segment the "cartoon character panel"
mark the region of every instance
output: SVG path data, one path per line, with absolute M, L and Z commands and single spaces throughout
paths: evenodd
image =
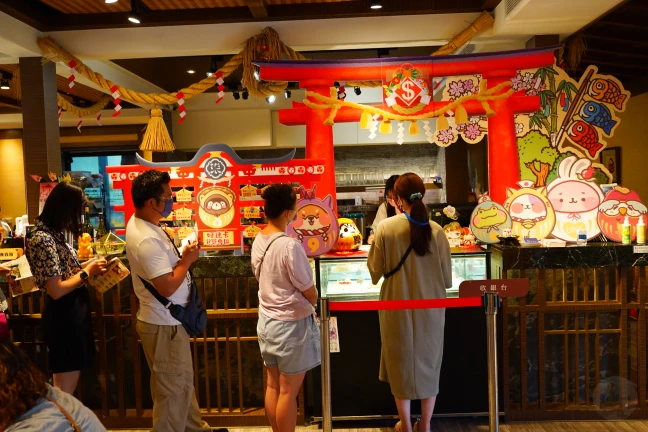
M 266 223 L 261 194 L 267 186 L 277 183 L 287 183 L 314 191 L 326 168 L 325 160 L 293 160 L 295 150 L 282 158 L 262 160 L 242 160 L 229 146 L 222 144 L 209 144 L 202 147 L 189 162 L 153 163 L 137 157 L 141 165 L 107 167 L 114 189 L 122 190 L 125 204 L 115 207 L 114 211 L 122 211 L 127 222 L 134 213 L 131 192 L 132 181 L 142 172 L 153 169 L 169 172 L 171 179 L 171 186 L 174 193 L 174 211 L 164 222 L 180 239 L 197 229 L 200 240 L 206 249 L 238 249 L 242 242 L 248 245 L 254 237 Z M 124 230 L 118 230 L 116 234 L 124 234 Z

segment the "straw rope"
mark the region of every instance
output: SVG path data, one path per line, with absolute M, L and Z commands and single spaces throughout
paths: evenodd
M 73 114 L 79 117 L 93 116 L 98 113 L 106 107 L 113 99 L 111 96 L 105 95 L 97 102 L 91 106 L 83 108 L 75 106 L 73 103 L 60 94 L 57 93 L 57 98 L 58 106 L 60 107 L 65 111 Z
M 491 116 L 493 112 L 488 103 L 490 101 L 504 99 L 513 95 L 515 91 L 510 81 L 506 81 L 497 85 L 490 89 L 481 91 L 476 94 L 464 96 L 434 111 L 417 115 L 407 115 L 397 114 L 372 106 L 346 101 L 342 101 L 313 92 L 307 91 L 306 96 L 322 102 L 321 104 L 305 99 L 304 104 L 313 109 L 331 109 L 330 113 L 324 123 L 328 125 L 333 125 L 335 117 L 339 109 L 343 107 L 353 108 L 368 112 L 372 114 L 381 116 L 384 120 L 407 121 L 423 120 L 433 118 L 442 115 L 446 112 L 457 108 L 468 101 L 475 100 L 480 102 Z M 498 94 L 498 93 L 509 87 L 508 91 Z
M 256 57 L 256 50 L 259 45 L 266 45 L 268 49 L 267 60 L 289 59 L 294 60 L 306 60 L 304 56 L 283 43 L 274 29 L 267 27 L 261 33 L 250 38 L 244 43 L 244 49 L 227 62 L 219 71 L 225 79 L 243 64 L 243 84 L 252 96 L 263 98 L 280 93 L 287 87 L 287 82 L 264 82 L 256 80 L 252 63 Z M 54 41 L 51 37 L 40 38 L 38 42 L 46 60 L 68 64 L 73 61 L 77 64 L 76 71 L 109 93 L 112 93 L 112 88 L 116 85 L 122 99 L 136 104 L 161 105 L 171 105 L 177 103 L 177 92 L 160 94 L 154 93 L 143 93 L 132 90 L 115 83 L 89 67 Z M 476 34 L 492 25 L 494 20 L 491 14 L 484 11 L 472 24 L 454 37 L 451 41 L 432 54 L 432 56 L 450 54 L 469 42 Z M 215 74 L 180 90 L 184 95 L 185 100 L 202 93 L 216 85 L 219 77 Z M 104 100 L 88 108 L 79 108 L 68 102 L 62 104 L 59 96 L 59 105 L 65 110 L 80 115 L 84 113 L 95 114 L 99 111 L 98 107 Z M 382 85 L 382 81 L 354 81 L 346 83 L 350 86 L 367 87 L 378 87 Z

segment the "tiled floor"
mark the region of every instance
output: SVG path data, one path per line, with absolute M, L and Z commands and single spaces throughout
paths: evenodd
M 613 432 L 648 432 L 648 420 L 646 421 L 606 422 L 555 422 L 508 424 L 500 425 L 500 432 Z M 432 432 L 488 432 L 489 428 L 486 421 L 462 420 L 440 420 L 433 420 L 432 427 Z M 393 432 L 393 428 L 374 428 L 341 429 L 335 428 L 333 432 Z M 231 428 L 228 432 L 271 432 L 271 428 Z M 296 432 L 315 432 L 320 429 L 316 426 L 298 427 Z M 123 432 L 139 432 L 143 430 L 131 431 L 120 430 Z

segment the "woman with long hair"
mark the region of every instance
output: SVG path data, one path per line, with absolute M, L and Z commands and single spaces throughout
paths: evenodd
M 442 228 L 436 223 L 429 220 L 427 208 L 423 201 L 426 190 L 423 182 L 417 174 L 407 173 L 398 178 L 394 188 L 394 201 L 401 214 L 383 221 L 377 228 L 375 238 L 369 253 L 368 266 L 374 284 L 384 277 L 379 300 L 408 300 L 446 298 L 446 289 L 452 286 L 450 246 Z M 408 310 L 379 311 L 381 337 L 381 358 L 379 379 L 389 383 L 398 409 L 400 419 L 395 428 L 397 432 L 411 432 L 410 411 L 411 400 L 421 400 L 422 412 L 421 421 L 413 427 L 421 432 L 430 432 L 430 423 L 439 389 L 439 376 L 443 353 L 445 309 L 418 309 Z
M 42 318 L 45 342 L 48 348 L 51 368 L 54 375 L 54 386 L 72 395 L 77 385 L 81 370 L 94 366 L 95 342 L 91 318 L 89 293 L 85 285 L 89 278 L 105 271 L 106 259 L 93 259 L 80 264 L 75 251 L 66 241 L 66 234 L 77 236 L 81 234 L 81 220 L 85 202 L 83 190 L 67 182 L 62 182 L 55 187 L 47 198 L 42 212 L 37 219 L 36 226 L 27 239 L 26 255 L 37 285 L 46 293 L 46 303 Z
M 70 431 L 81 432 L 89 431 L 94 432 L 106 431 L 94 413 L 72 396 L 46 384 L 46 378 L 30 360 L 27 355 L 8 339 L 0 340 L 0 408 L 0 432 L 31 431 L 66 432 Z
M 268 373 L 265 397 L 266 414 L 274 432 L 294 432 L 296 426 L 297 404 L 296 399 L 307 371 L 319 365 L 321 361 L 320 334 L 313 307 L 317 301 L 318 293 L 313 280 L 313 273 L 301 243 L 286 234 L 287 226 L 299 216 L 296 210 L 296 193 L 289 184 L 270 185 L 263 193 L 265 214 L 268 221 L 267 227 L 256 237 L 252 246 L 252 269 L 259 282 L 259 316 L 257 331 L 261 354 Z
M 372 229 L 371 233 L 368 239 L 368 244 L 372 244 L 377 227 L 382 220 L 395 216 L 397 214 L 393 198 L 393 192 L 395 184 L 399 177 L 399 175 L 391 175 L 385 183 L 384 194 L 384 202 L 379 207 L 371 227 Z

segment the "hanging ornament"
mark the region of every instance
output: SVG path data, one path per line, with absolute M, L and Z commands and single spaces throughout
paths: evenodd
M 370 130 L 369 138 L 372 140 L 377 136 L 376 132 L 378 129 L 378 120 L 379 116 L 380 115 L 376 114 L 372 116 L 372 124 Z
M 380 124 L 379 129 L 379 133 L 384 134 L 391 134 L 392 132 L 392 126 L 390 121 L 388 120 L 383 120 Z
M 372 118 L 370 113 L 367 111 L 363 111 L 360 121 L 360 128 L 363 129 L 370 129 L 371 125 Z
M 102 112 L 98 113 L 96 118 L 98 126 L 102 126 L 101 120 L 102 114 L 100 113 Z
M 463 105 L 459 105 L 456 109 L 455 116 L 455 124 L 463 124 L 468 123 L 468 117 L 467 112 Z
M 437 119 L 437 121 L 436 126 L 437 130 L 447 130 L 449 127 L 448 119 L 444 115 L 440 115 Z
M 121 113 L 122 107 L 120 104 L 121 102 L 120 98 L 121 94 L 119 93 L 117 85 L 112 85 L 111 89 L 113 100 L 114 106 L 115 104 L 114 111 L 115 111 L 112 115 L 112 117 L 116 117 Z
M 76 127 L 79 133 L 81 133 L 81 129 L 83 121 L 81 117 L 78 118 L 77 127 Z
M 347 95 L 346 94 L 344 83 L 340 83 L 338 87 L 337 88 L 337 99 L 340 100 L 344 101 Z
M 397 135 L 397 144 L 402 145 L 404 142 L 404 124 L 401 120 L 398 124 Z
M 428 142 L 430 143 L 434 143 L 434 136 L 431 130 L 431 128 L 428 120 L 423 120 L 425 134 Z
M 411 121 L 409 128 L 409 134 L 413 136 L 418 135 L 420 131 L 416 119 L 415 121 Z
M 78 64 L 74 61 L 76 60 L 71 60 L 68 64 L 68 65 L 70 69 L 70 75 L 68 79 L 69 82 L 68 87 L 69 87 L 67 93 L 70 94 L 75 84 L 75 69 L 77 65 Z
M 216 81 L 218 85 L 217 90 L 218 88 L 218 99 L 214 102 L 217 104 L 223 100 L 225 94 L 224 92 L 225 88 L 222 71 L 218 71 L 216 74 L 217 79 Z
M 178 100 L 177 102 L 179 107 L 180 115 L 180 119 L 178 120 L 178 124 L 181 124 L 186 118 L 186 109 L 185 105 L 184 94 L 181 92 L 177 92 L 176 96 Z

